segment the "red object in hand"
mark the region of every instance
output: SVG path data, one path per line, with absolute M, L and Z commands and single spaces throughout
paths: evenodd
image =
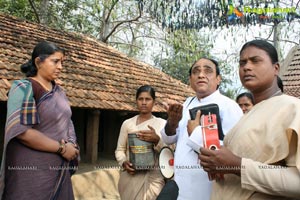
M 203 136 L 204 147 L 209 149 L 212 150 L 216 150 L 220 149 L 220 145 L 218 131 L 217 123 L 217 119 L 215 114 L 210 114 L 208 115 L 203 115 L 201 119 L 202 130 Z
M 169 165 L 172 166 L 174 165 L 174 159 L 170 159 L 169 161 Z
M 203 115 L 201 118 L 202 131 L 203 137 L 204 147 L 209 149 L 212 150 L 216 150 L 220 149 L 220 144 L 218 132 L 217 122 L 217 118 L 215 114 L 210 114 L 209 112 L 209 115 Z M 209 180 L 213 180 L 217 178 L 222 179 L 225 177 L 221 174 L 212 174 L 208 172 L 208 174 Z

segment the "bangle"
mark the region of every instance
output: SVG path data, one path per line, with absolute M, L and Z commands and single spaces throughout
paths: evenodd
M 55 152 L 59 154 L 60 154 L 65 146 L 65 143 L 64 143 L 60 141 L 58 141 L 59 145 L 59 147 L 57 151 Z
M 62 156 L 65 152 L 66 154 L 67 145 L 65 143 L 64 148 L 66 149 L 62 152 L 61 153 Z

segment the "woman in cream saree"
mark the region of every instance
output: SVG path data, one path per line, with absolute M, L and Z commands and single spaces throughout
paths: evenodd
M 165 120 L 157 117 L 153 116 L 151 112 L 154 105 L 155 95 L 153 88 L 149 86 L 143 86 L 138 89 L 136 97 L 138 107 L 140 114 L 124 121 L 121 127 L 117 147 L 115 153 L 116 159 L 120 165 L 124 169 L 121 173 L 118 187 L 121 199 L 124 200 L 155 200 L 164 185 L 164 180 L 158 168 L 158 158 L 157 154 L 164 145 L 161 139 L 160 130 L 165 126 Z M 132 163 L 129 162 L 128 133 L 137 133 L 139 139 L 155 143 L 154 144 L 155 158 L 155 165 L 153 169 L 137 171 L 133 169 Z

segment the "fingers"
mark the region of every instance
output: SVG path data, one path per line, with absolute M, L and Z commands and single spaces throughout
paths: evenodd
M 200 152 L 202 155 L 211 156 L 215 155 L 216 151 L 212 150 L 202 147 L 200 148 Z
M 138 133 L 137 136 L 139 139 L 144 141 L 157 143 L 159 139 L 159 135 L 158 137 L 157 134 L 155 132 L 151 132 L 147 131 L 149 132 Z
M 151 130 L 142 130 L 137 133 L 136 134 L 139 139 L 144 140 L 151 140 L 151 139 L 156 137 L 156 134 L 155 130 L 152 126 L 148 125 L 148 128 Z
M 69 161 L 74 159 L 78 157 L 79 156 L 79 152 L 80 152 L 73 143 L 66 143 L 65 146 L 65 151 L 62 155 L 63 157 Z
M 200 147 L 200 155 L 199 153 L 198 157 L 200 161 L 200 164 L 206 172 L 210 172 L 215 171 L 216 167 L 216 166 L 214 162 L 214 156 L 215 152 L 213 151 L 202 147 L 201 149 Z
M 135 171 L 135 169 L 133 167 L 132 163 L 128 162 L 130 161 L 125 161 L 124 164 L 124 166 L 123 166 L 128 173 L 132 175 L 134 175 Z
M 182 105 L 180 104 L 171 104 L 169 107 L 169 112 L 180 113 L 182 113 Z
M 167 102 L 165 101 L 161 103 L 167 112 L 170 108 L 170 106 L 175 105 L 182 105 L 176 101 L 172 101 L 168 100 Z
M 150 130 L 155 132 L 154 128 L 152 126 L 148 125 L 148 127 Z
M 143 140 L 145 140 L 145 136 L 141 133 L 138 133 L 136 134 L 138 139 Z
M 199 109 L 196 114 L 195 120 L 196 122 L 200 122 L 201 112 Z
M 168 103 L 164 102 L 162 102 L 162 104 L 165 110 L 168 111 L 169 110 L 169 106 Z

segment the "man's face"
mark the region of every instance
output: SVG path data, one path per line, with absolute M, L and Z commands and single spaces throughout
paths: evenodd
M 217 87 L 220 83 L 221 79 L 220 75 L 216 76 L 216 67 L 214 63 L 207 59 L 203 58 L 199 60 L 193 65 L 193 66 L 191 70 L 190 80 L 190 84 L 192 88 L 196 93 L 198 98 L 203 98 L 210 95 L 211 94 L 215 91 L 216 91 Z

